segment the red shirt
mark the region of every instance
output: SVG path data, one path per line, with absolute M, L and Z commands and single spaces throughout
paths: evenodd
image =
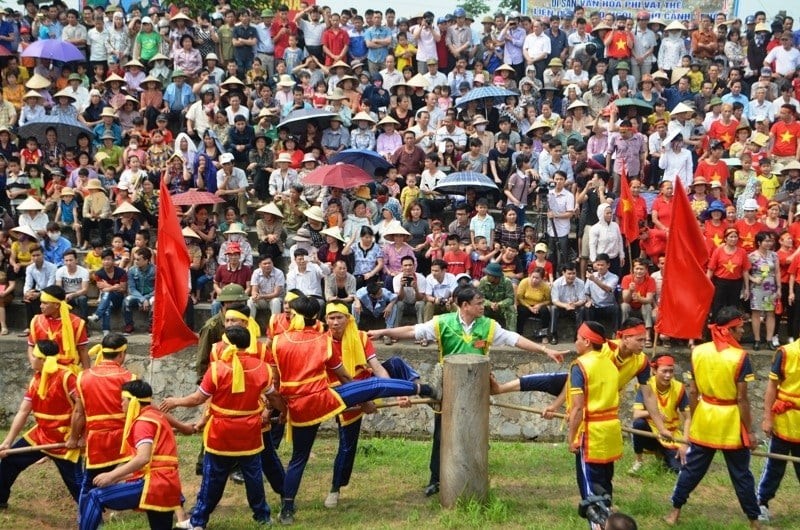
M 779 248 L 776 252 L 779 260 L 780 276 L 780 282 L 787 285 L 789 281 L 790 269 L 797 260 L 789 260 L 790 256 L 794 253 L 795 249 L 784 250 L 783 248 Z
M 734 224 L 739 233 L 739 246 L 747 252 L 751 252 L 756 249 L 755 240 L 755 236 L 761 231 L 767 231 L 768 229 L 765 225 L 758 221 L 749 225 L 745 219 L 740 219 Z
M 665 231 L 657 228 L 650 228 L 648 231 L 648 238 L 639 238 L 640 247 L 651 260 L 655 263 L 658 257 L 666 254 L 667 235 Z
M 736 129 L 740 123 L 733 118 L 728 125 L 723 124 L 721 119 L 713 122 L 708 131 L 708 138 L 721 141 L 725 149 L 729 149 L 736 137 Z
M 444 252 L 443 259 L 447 264 L 447 272 L 456 275 L 469 272 L 471 263 L 469 256 L 465 251 L 459 250 L 452 252 Z
M 655 294 L 656 290 L 656 284 L 654 279 L 647 273 L 641 282 L 636 282 L 633 274 L 628 274 L 623 277 L 622 282 L 622 287 L 623 291 L 629 289 L 638 294 L 642 299 L 651 293 Z M 643 304 L 639 301 L 631 300 L 630 304 L 632 308 L 639 309 Z
M 553 277 L 554 272 L 552 263 L 546 260 L 543 266 L 534 259 L 529 265 L 527 271 L 528 276 L 538 267 L 544 268 L 546 276 L 545 281 L 549 278 Z
M 281 59 L 283 58 L 285 49 L 288 47 L 288 39 L 290 35 L 296 35 L 298 30 L 298 29 L 295 23 L 289 20 L 285 23 L 282 22 L 280 18 L 276 18 L 273 22 L 270 28 L 270 32 L 273 40 L 274 48 L 274 56 Z M 279 36 L 277 36 L 282 27 L 286 27 L 289 31 L 283 33 Z
M 772 151 L 773 155 L 780 157 L 796 156 L 798 147 L 798 137 L 800 137 L 800 123 L 794 120 L 789 123 L 779 120 L 770 128 L 770 135 L 774 137 L 774 142 Z
M 724 243 L 724 232 L 728 227 L 724 220 L 720 224 L 719 226 L 715 226 L 710 220 L 706 220 L 704 228 L 704 236 L 714 243 L 712 248 L 718 247 Z
M 723 189 L 727 188 L 729 176 L 729 170 L 727 165 L 722 159 L 713 164 L 706 159 L 699 161 L 695 174 L 695 177 L 703 177 L 709 184 L 712 182 L 718 182 L 722 185 Z
M 743 278 L 743 272 L 745 267 L 749 267 L 748 253 L 740 247 L 737 247 L 733 254 L 728 254 L 725 250 L 724 245 L 715 249 L 711 256 L 708 267 L 713 272 L 713 276 L 721 279 L 732 280 L 739 280 Z
M 605 47 L 606 54 L 609 58 L 620 59 L 625 59 L 631 57 L 631 50 L 628 45 L 628 32 L 617 30 L 611 30 L 610 40 Z
M 323 32 L 322 39 L 322 45 L 328 49 L 332 54 L 337 55 L 341 53 L 345 46 L 349 44 L 349 36 L 347 32 L 340 27 L 337 32 L 329 28 Z M 327 54 L 325 57 L 325 65 L 330 66 L 334 62 Z
M 673 206 L 673 202 L 671 198 L 667 202 L 661 194 L 654 201 L 652 207 L 652 212 L 657 212 L 659 222 L 668 228 L 670 227 Z

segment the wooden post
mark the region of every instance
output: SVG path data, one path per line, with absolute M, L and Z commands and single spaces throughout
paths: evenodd
M 490 362 L 488 356 L 465 354 L 446 356 L 443 368 L 442 424 L 440 454 L 440 504 L 446 508 L 454 508 L 459 500 L 475 500 L 482 503 L 487 500 L 489 487 L 488 469 L 489 425 L 489 394 Z

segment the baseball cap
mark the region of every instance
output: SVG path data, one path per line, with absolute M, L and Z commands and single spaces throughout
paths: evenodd
M 234 157 L 233 154 L 229 153 L 225 153 L 221 155 L 220 155 L 219 159 L 222 164 L 232 163 L 234 161 Z
M 453 15 L 453 16 L 457 18 L 466 16 L 466 12 L 464 8 L 463 7 L 459 7 L 454 10 Z

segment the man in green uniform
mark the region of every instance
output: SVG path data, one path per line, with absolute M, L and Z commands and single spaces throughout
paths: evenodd
M 514 304 L 514 290 L 512 282 L 504 275 L 500 265 L 497 263 L 489 263 L 484 270 L 484 276 L 480 281 L 477 289 L 483 297 L 485 310 L 491 318 L 497 319 L 501 319 L 508 330 L 517 330 L 517 315 L 516 308 Z
M 471 286 L 457 288 L 453 294 L 458 310 L 454 312 L 435 316 L 432 320 L 414 326 L 368 331 L 369 336 L 374 340 L 386 336 L 397 339 L 435 340 L 439 348 L 439 358 L 440 364 L 446 355 L 467 354 L 488 355 L 490 348 L 494 345 L 515 347 L 529 352 L 545 354 L 556 362 L 563 362 L 563 353 L 533 342 L 512 331 L 505 330 L 495 320 L 484 316 L 485 299 L 483 294 Z M 429 483 L 425 490 L 427 497 L 439 492 L 439 453 L 441 426 L 441 417 L 435 414 L 434 435 L 430 466 L 431 475 Z

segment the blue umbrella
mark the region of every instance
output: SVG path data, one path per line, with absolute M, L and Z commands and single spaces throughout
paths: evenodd
M 42 39 L 34 42 L 24 50 L 20 56 L 55 60 L 64 62 L 79 61 L 84 62 L 86 59 L 82 52 L 71 43 L 54 39 Z
M 443 194 L 465 195 L 467 189 L 472 188 L 484 191 L 497 191 L 498 187 L 490 178 L 483 174 L 475 172 L 466 171 L 453 173 L 440 180 L 433 189 Z
M 387 169 L 392 166 L 386 159 L 374 151 L 363 149 L 346 149 L 329 158 L 328 162 L 332 164 L 339 163 L 344 163 L 353 165 L 359 167 L 371 175 L 374 175 L 376 169 Z
M 93 131 L 74 118 L 61 115 L 54 116 L 47 115 L 34 122 L 29 122 L 18 128 L 18 135 L 22 138 L 26 138 L 32 136 L 36 137 L 40 144 L 46 142 L 46 131 L 51 127 L 55 129 L 58 142 L 64 143 L 68 148 L 77 145 L 77 138 L 82 132 L 93 138 Z
M 482 87 L 474 88 L 461 97 L 457 99 L 456 105 L 459 107 L 465 106 L 468 102 L 477 100 L 479 101 L 483 101 L 487 99 L 491 99 L 493 105 L 502 103 L 507 96 L 518 96 L 518 93 L 507 89 L 494 86 L 484 86 Z

